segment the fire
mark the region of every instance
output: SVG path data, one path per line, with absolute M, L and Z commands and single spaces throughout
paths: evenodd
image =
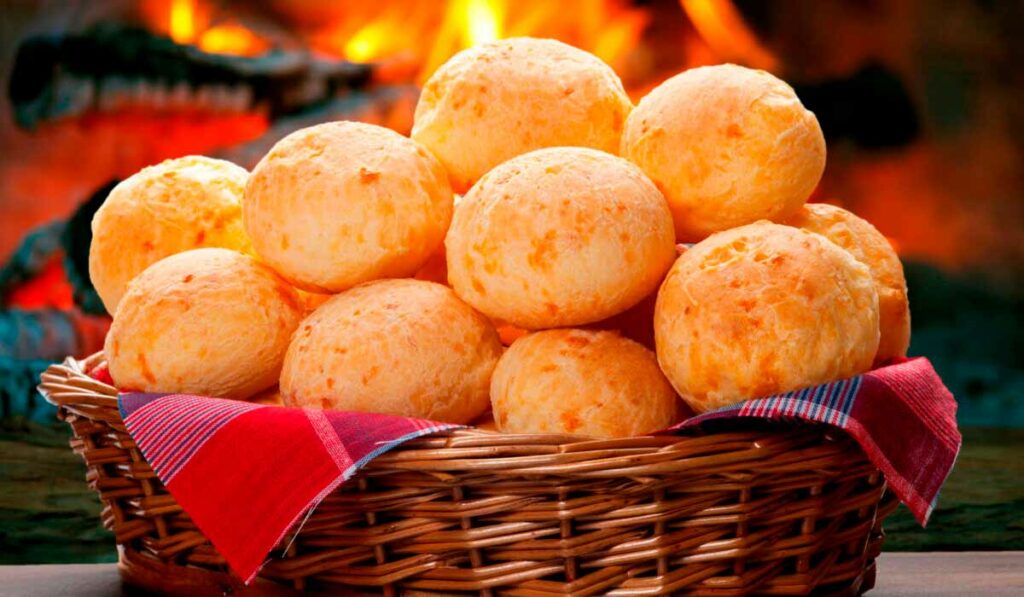
M 465 44 L 470 47 L 499 39 L 501 35 L 501 26 L 505 10 L 503 3 L 495 0 L 466 0 L 464 8 L 463 37 Z
M 257 56 L 267 51 L 271 45 L 266 41 L 239 23 L 226 23 L 208 29 L 200 36 L 197 45 L 203 50 L 210 53 L 243 56 Z
M 388 40 L 394 32 L 390 30 L 387 22 L 374 22 L 361 29 L 344 44 L 344 54 L 351 60 L 357 62 L 370 62 L 381 53 L 382 48 L 386 46 Z
M 267 51 L 271 44 L 265 39 L 240 23 L 233 20 L 216 23 L 209 4 L 195 0 L 153 0 L 144 6 L 144 12 L 155 29 L 164 31 L 178 44 L 194 44 L 205 52 L 239 56 L 257 56 Z
M 423 80 L 451 56 L 460 50 L 504 37 L 503 32 L 503 21 L 507 13 L 505 0 L 453 0 L 448 3 L 443 20 L 431 49 L 421 70 L 421 76 Z
M 745 23 L 742 15 L 730 0 L 681 0 L 682 6 L 693 25 L 707 44 L 719 57 L 753 67 L 771 71 L 777 68 L 778 62 L 775 56 L 761 45 L 756 36 Z
M 557 3 L 546 0 L 448 0 L 442 4 L 412 0 L 388 1 L 384 7 L 355 5 L 344 17 L 321 28 L 310 36 L 312 46 L 319 51 L 358 62 L 377 62 L 389 64 L 399 61 L 414 65 L 412 78 L 422 81 L 458 51 L 497 39 L 527 35 L 556 38 L 594 53 L 616 67 L 636 45 L 650 17 L 646 10 L 634 7 L 625 0 L 567 0 Z
M 197 29 L 196 18 L 198 6 L 195 0 L 171 0 L 169 19 L 169 33 L 171 38 L 176 42 L 180 44 L 190 44 L 195 40 Z

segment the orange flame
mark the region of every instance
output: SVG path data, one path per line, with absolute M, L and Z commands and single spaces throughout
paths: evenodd
M 778 61 L 774 55 L 760 44 L 756 36 L 749 28 L 740 13 L 730 0 L 681 0 L 682 6 L 694 27 L 714 52 L 726 60 L 733 61 L 752 67 L 771 71 L 777 69 Z
M 460 50 L 498 39 L 502 37 L 503 24 L 506 8 L 504 0 L 452 0 L 448 4 L 440 29 L 421 71 L 421 78 L 425 79 L 451 56 Z
M 169 33 L 171 38 L 176 42 L 180 44 L 186 44 L 191 43 L 195 40 L 196 32 L 196 5 L 195 0 L 172 0 L 170 8 L 169 23 Z
M 361 29 L 344 44 L 344 54 L 351 60 L 358 62 L 368 62 L 378 57 L 393 32 L 389 29 L 387 21 L 378 21 L 369 24 Z
M 497 0 L 465 0 L 463 9 L 462 38 L 465 44 L 470 47 L 499 39 L 501 35 L 501 31 L 505 10 L 504 2 Z
M 528 35 L 558 39 L 594 53 L 614 66 L 636 45 L 650 17 L 645 10 L 632 7 L 626 0 L 567 0 L 557 3 L 544 0 L 450 0 L 442 4 L 408 0 L 393 0 L 384 8 L 354 6 L 341 21 L 332 23 L 313 34 L 311 42 L 317 50 L 359 62 L 378 62 L 389 64 L 397 60 L 413 63 L 416 79 L 423 80 L 458 51 L 497 39 Z
M 143 5 L 143 12 L 155 30 L 165 32 L 175 42 L 181 44 L 194 44 L 205 52 L 241 56 L 254 56 L 264 53 L 271 47 L 267 40 L 240 23 L 232 20 L 215 24 L 210 4 L 199 0 L 151 0 Z
M 524 36 L 555 38 L 595 54 L 623 75 L 624 81 L 633 96 L 641 94 L 661 78 L 660 73 L 670 70 L 658 65 L 640 40 L 654 13 L 627 0 L 446 0 L 442 2 L 423 2 L 419 0 L 383 0 L 372 3 L 346 3 L 344 10 L 332 14 L 323 25 L 307 25 L 303 33 L 314 51 L 362 63 L 376 62 L 375 75 L 379 81 L 423 81 L 457 52 L 495 39 Z M 690 67 L 729 60 L 772 71 L 779 65 L 776 57 L 762 46 L 731 0 L 679 0 L 698 35 L 688 34 L 677 40 L 680 64 Z M 212 0 L 147 0 L 146 6 L 161 6 L 164 28 L 176 42 L 194 44 L 206 52 L 250 56 L 265 52 L 270 46 L 262 37 L 235 21 L 218 23 L 211 12 Z
M 270 43 L 239 23 L 225 23 L 225 24 L 212 27 L 203 32 L 198 41 L 198 46 L 206 52 L 217 54 L 223 54 L 241 56 L 257 56 L 266 52 L 270 47 Z

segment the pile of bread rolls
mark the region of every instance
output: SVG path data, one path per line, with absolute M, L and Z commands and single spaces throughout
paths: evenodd
M 491 415 L 498 431 L 620 437 L 657 431 L 687 415 L 861 373 L 879 363 L 904 355 L 909 341 L 907 294 L 900 262 L 886 239 L 867 222 L 836 206 L 805 203 L 823 174 L 826 150 L 821 128 L 788 85 L 769 74 L 729 64 L 690 70 L 664 81 L 634 107 L 612 69 L 586 52 L 552 40 L 517 38 L 490 43 L 457 54 L 428 80 L 419 99 L 411 138 L 368 123 L 332 122 L 297 131 L 278 142 L 251 172 L 221 160 L 188 156 L 145 169 L 118 185 L 94 218 L 90 266 L 93 283 L 115 319 L 104 348 L 113 380 L 123 390 L 194 393 L 312 408 L 369 411 L 458 423 L 480 422 Z

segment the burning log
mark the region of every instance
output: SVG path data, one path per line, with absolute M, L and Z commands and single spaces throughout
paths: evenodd
M 372 75 L 372 66 L 344 61 L 316 58 L 303 49 L 275 47 L 256 57 L 211 54 L 191 45 L 185 45 L 138 27 L 113 23 L 101 23 L 82 32 L 28 37 L 18 48 L 9 86 L 16 122 L 24 128 L 33 128 L 43 121 L 80 115 L 91 110 L 108 111 L 128 106 L 164 110 L 196 109 L 217 112 L 238 112 L 266 108 L 272 118 L 297 111 L 367 85 Z

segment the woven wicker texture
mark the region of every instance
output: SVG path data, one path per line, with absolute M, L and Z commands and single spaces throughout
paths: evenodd
M 720 431 L 692 437 L 646 437 L 599 441 L 552 435 L 502 435 L 470 429 L 414 440 L 376 459 L 317 507 L 295 537 L 287 537 L 259 577 L 290 587 L 320 591 L 351 589 L 389 595 L 432 593 L 524 596 L 569 595 L 636 595 L 855 594 L 870 588 L 881 543 L 881 522 L 896 506 L 881 476 L 849 437 L 823 427 L 805 426 Z M 150 569 L 191 574 L 205 570 L 225 579 L 225 562 L 163 487 L 125 430 L 117 409 L 116 389 L 87 377 L 84 372 L 102 356 L 52 366 L 43 376 L 42 388 L 75 432 L 71 445 L 87 462 L 89 483 L 101 496 L 104 524 L 116 534 L 124 570 Z

